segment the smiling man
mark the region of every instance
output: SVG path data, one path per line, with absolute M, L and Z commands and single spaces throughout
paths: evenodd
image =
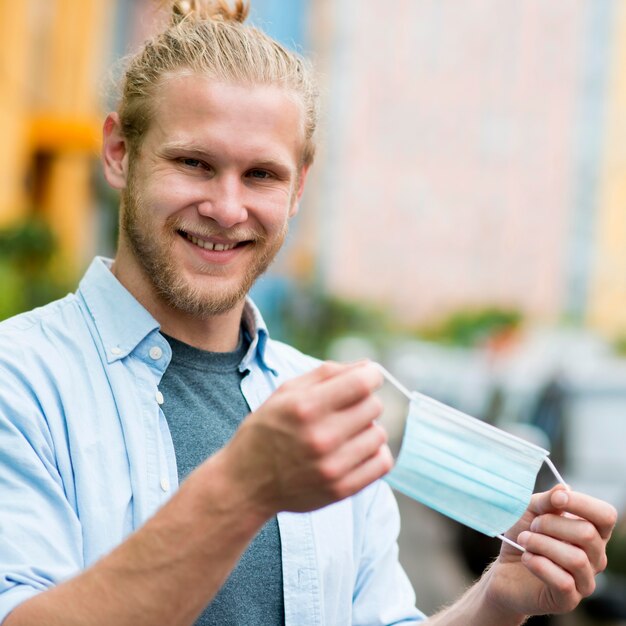
M 247 6 L 198 0 L 172 3 L 172 23 L 130 59 L 118 109 L 104 121 L 103 165 L 107 182 L 121 192 L 119 248 L 114 260 L 95 259 L 74 295 L 0 324 L 0 619 L 6 626 L 183 626 L 207 624 L 278 625 L 408 624 L 425 621 L 397 556 L 398 512 L 388 486 L 379 480 L 393 465 L 383 430 L 375 422 L 382 409 L 373 393 L 383 381 L 373 364 L 319 364 L 290 347 L 271 340 L 258 310 L 246 296 L 253 282 L 266 269 L 282 245 L 313 159 L 317 108 L 315 87 L 305 63 L 257 30 L 243 26 Z M 593 590 L 595 574 L 606 567 L 605 547 L 617 516 L 610 505 L 563 489 L 536 495 L 524 517 L 508 534 L 528 549 L 523 556 L 505 544 L 497 561 L 462 599 L 427 622 L 440 625 L 504 626 L 522 624 L 527 614 L 568 611 Z
M 144 135 L 136 158 L 127 159 L 127 143 L 118 114 L 111 114 L 105 122 L 105 174 L 110 184 L 122 191 L 122 224 L 118 254 L 112 269 L 122 284 L 159 320 L 163 330 L 192 345 L 209 349 L 233 348 L 237 342 L 245 297 L 256 278 L 266 270 L 286 239 L 288 219 L 295 214 L 309 164 L 302 164 L 304 133 L 302 104 L 284 89 L 273 85 L 237 84 L 221 82 L 211 77 L 183 73 L 163 79 L 153 113 L 155 121 Z M 228 330 L 207 334 L 207 323 L 228 323 Z

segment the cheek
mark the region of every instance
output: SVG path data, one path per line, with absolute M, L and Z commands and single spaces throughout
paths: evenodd
M 146 189 L 143 195 L 146 207 L 153 216 L 158 216 L 166 218 L 181 211 L 195 202 L 195 197 L 190 191 L 189 187 L 180 184 L 173 180 L 162 180 Z
M 291 214 L 293 205 L 291 193 L 281 191 L 266 194 L 258 195 L 248 204 L 249 214 L 254 216 L 257 221 L 261 223 L 268 232 L 278 231 L 283 229 Z
M 267 233 L 271 235 L 280 233 L 284 230 L 285 226 L 289 219 L 289 205 L 284 204 L 279 207 L 273 207 L 273 209 L 264 213 L 263 215 L 259 220 Z

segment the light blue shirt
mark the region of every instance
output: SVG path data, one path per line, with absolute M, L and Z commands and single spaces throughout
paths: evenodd
M 170 347 L 159 331 L 158 323 L 113 276 L 106 259 L 96 258 L 83 279 L 77 293 L 0 324 L 0 623 L 17 604 L 80 572 L 124 540 L 170 498 L 178 486 L 175 456 L 167 424 L 160 407 L 158 385 L 171 357 Z M 398 509 L 388 486 L 380 480 L 353 497 L 311 513 L 299 514 L 284 512 L 278 515 L 281 538 L 286 626 L 417 623 L 424 617 L 416 608 L 413 590 L 397 559 Z M 269 339 L 262 317 L 249 301 L 243 317 L 253 341 L 239 368 L 250 372 L 242 381 L 242 392 L 253 411 L 283 382 L 310 369 L 317 363 L 289 346 Z

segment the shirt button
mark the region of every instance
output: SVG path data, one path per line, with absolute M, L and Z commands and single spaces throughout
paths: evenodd
M 120 355 L 122 351 L 119 347 L 114 347 L 109 351 L 114 355 Z
M 153 346 L 149 351 L 149 355 L 153 360 L 157 360 L 161 358 L 163 353 L 162 349 L 161 348 L 157 346 Z
M 160 481 L 160 486 L 162 490 L 162 491 L 167 492 L 169 489 L 169 482 L 167 478 L 166 477 L 162 477 Z
M 162 393 L 158 390 L 157 389 L 156 396 L 156 400 L 159 405 L 163 405 L 164 401 L 164 397 Z

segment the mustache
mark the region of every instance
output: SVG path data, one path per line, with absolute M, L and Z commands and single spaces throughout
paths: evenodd
M 191 233 L 199 237 L 208 239 L 212 237 L 224 238 L 231 241 L 252 241 L 262 243 L 267 239 L 265 234 L 251 229 L 238 226 L 228 229 L 224 229 L 210 223 L 194 222 L 178 217 L 173 217 L 167 220 L 169 227 L 173 230 Z

